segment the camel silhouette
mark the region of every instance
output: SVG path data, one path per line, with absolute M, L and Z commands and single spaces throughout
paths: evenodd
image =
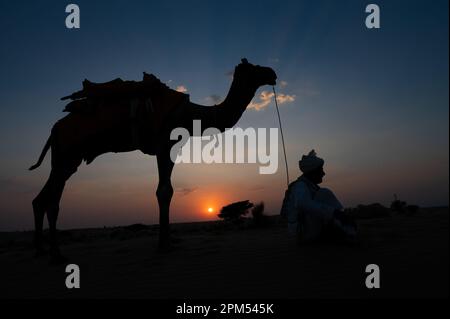
M 55 262 L 63 262 L 67 259 L 61 255 L 58 245 L 56 233 L 56 225 L 59 212 L 59 205 L 66 181 L 75 173 L 84 159 L 88 164 L 100 155 L 109 152 L 127 152 L 137 150 L 149 155 L 156 155 L 159 178 L 156 194 L 160 211 L 159 220 L 159 247 L 164 250 L 170 246 L 169 209 L 173 193 L 171 175 L 174 165 L 170 156 L 171 147 L 179 141 L 170 139 L 170 133 L 174 128 L 181 127 L 186 128 L 193 136 L 192 120 L 201 120 L 202 127 L 214 127 L 222 132 L 234 126 L 240 118 L 260 86 L 267 85 L 275 85 L 277 76 L 271 68 L 252 64 L 243 58 L 241 63 L 235 67 L 232 83 L 224 102 L 213 106 L 203 106 L 190 102 L 188 95 L 170 89 L 152 75 L 144 74 L 144 80 L 140 82 L 116 80 L 100 84 L 92 83 L 86 80 L 82 83 L 85 89 L 62 99 L 70 98 L 74 100 L 67 105 L 65 110 L 71 113 L 55 123 L 37 163 L 29 168 L 32 170 L 40 166 L 47 152 L 51 147 L 51 171 L 47 182 L 32 203 L 35 222 L 35 231 L 34 242 L 37 256 L 43 254 L 43 220 L 46 212 L 49 226 L 50 259 Z

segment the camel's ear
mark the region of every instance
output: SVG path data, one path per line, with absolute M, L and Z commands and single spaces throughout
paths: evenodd
M 244 59 L 241 59 L 242 63 L 244 64 L 248 64 L 248 60 L 246 58 L 242 58 Z

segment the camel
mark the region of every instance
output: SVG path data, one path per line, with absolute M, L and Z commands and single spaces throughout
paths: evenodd
M 118 79 L 104 84 L 95 84 L 86 80 L 84 84 L 90 88 L 94 87 L 90 98 L 73 101 L 66 108 L 70 113 L 55 123 L 37 163 L 29 168 L 32 170 L 40 166 L 47 152 L 51 147 L 51 172 L 43 188 L 32 202 L 35 224 L 34 243 L 37 255 L 44 255 L 43 242 L 43 220 L 46 212 L 49 226 L 49 251 L 51 260 L 62 263 L 67 259 L 61 255 L 57 242 L 56 227 L 59 210 L 59 205 L 66 182 L 75 172 L 84 159 L 88 165 L 99 155 L 109 152 L 126 152 L 138 150 L 149 155 L 156 155 L 159 178 L 156 194 L 159 208 L 159 249 L 170 249 L 169 209 L 174 190 L 171 183 L 171 175 L 174 165 L 170 157 L 171 147 L 178 142 L 170 139 L 170 133 L 174 128 L 181 127 L 185 128 L 193 135 L 192 124 L 194 120 L 200 120 L 204 128 L 213 127 L 223 132 L 236 124 L 253 98 L 258 88 L 264 85 L 276 85 L 277 75 L 271 68 L 252 64 L 243 58 L 241 63 L 235 67 L 232 83 L 226 98 L 222 103 L 211 106 L 204 106 L 190 102 L 189 96 L 170 89 L 159 81 L 155 81 L 156 77 L 150 76 L 152 83 L 141 90 L 131 90 L 136 98 L 132 99 L 126 94 L 102 93 L 101 87 L 120 88 L 116 84 L 126 83 Z M 150 75 L 144 73 L 144 81 L 134 83 L 144 83 Z M 76 92 L 71 97 L 78 97 Z M 96 85 L 101 89 L 95 90 Z

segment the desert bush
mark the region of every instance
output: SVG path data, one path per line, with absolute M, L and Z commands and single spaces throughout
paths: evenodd
M 258 225 L 262 225 L 266 223 L 267 221 L 267 217 L 268 216 L 264 215 L 264 208 L 265 210 L 264 202 L 260 202 L 260 203 L 256 205 L 252 208 L 251 212 L 253 219 L 254 223 Z
M 218 217 L 223 219 L 226 221 L 232 221 L 237 222 L 241 220 L 243 216 L 245 216 L 254 205 L 249 200 L 245 200 L 245 201 L 236 202 L 223 207 L 218 215 Z
M 405 213 L 405 212 L 407 208 L 407 203 L 398 199 L 396 194 L 394 194 L 394 201 L 392 202 L 390 207 L 392 211 L 399 213 Z
M 389 217 L 391 212 L 389 209 L 378 203 L 372 203 L 374 204 L 364 205 L 360 204 L 355 208 L 347 209 L 346 211 L 352 218 L 357 219 L 361 219 L 382 218 Z

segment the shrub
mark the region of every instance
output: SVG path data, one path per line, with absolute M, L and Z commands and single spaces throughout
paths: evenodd
M 404 213 L 406 209 L 407 205 L 407 203 L 398 199 L 396 194 L 394 194 L 394 201 L 392 202 L 390 207 L 392 211 L 399 213 Z
M 251 211 L 252 216 L 255 223 L 256 224 L 260 225 L 265 223 L 266 221 L 266 217 L 268 217 L 264 215 L 264 211 L 265 205 L 264 207 L 264 202 L 260 202 L 260 203 L 254 206 Z
M 254 205 L 249 200 L 245 200 L 245 201 L 236 202 L 223 207 L 218 215 L 218 217 L 223 219 L 227 221 L 239 221 L 244 215 L 248 214 L 250 207 L 251 209 Z

